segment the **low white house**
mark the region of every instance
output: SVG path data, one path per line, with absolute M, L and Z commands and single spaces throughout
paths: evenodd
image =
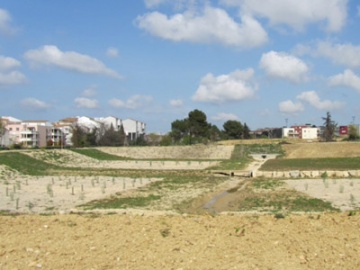
M 296 138 L 308 140 L 317 139 L 319 135 L 319 128 L 313 126 L 305 125 L 303 126 L 293 126 L 289 128 L 283 128 L 282 131 L 282 137 L 285 138 Z
M 115 131 L 119 131 L 121 127 L 122 126 L 123 126 L 122 120 L 116 117 L 112 116 L 107 116 L 109 117 L 105 117 L 95 118 L 95 120 L 101 123 L 105 126 L 106 129 L 110 128 L 111 126 L 112 125 Z
M 302 131 L 301 138 L 304 139 L 308 140 L 317 139 L 318 137 L 319 129 L 315 127 L 310 127 L 312 128 L 303 128 Z
M 282 131 L 282 137 L 285 138 L 298 138 L 299 136 L 299 134 L 295 132 L 295 129 L 293 128 L 283 128 Z
M 126 119 L 122 121 L 124 128 L 125 133 L 127 137 L 128 141 L 133 141 L 139 138 L 144 137 L 146 128 L 146 124 L 142 122 L 136 120 L 130 119 Z

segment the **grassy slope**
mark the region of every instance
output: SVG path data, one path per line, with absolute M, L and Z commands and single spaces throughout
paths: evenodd
M 261 170 L 267 171 L 271 171 L 302 170 L 360 170 L 360 157 L 355 158 L 324 158 L 302 159 L 275 159 L 267 161 L 261 168 Z

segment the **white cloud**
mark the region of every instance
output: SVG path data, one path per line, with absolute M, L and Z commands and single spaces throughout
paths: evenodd
M 26 81 L 26 77 L 20 72 L 16 71 L 10 71 L 12 72 L 4 73 L 0 72 L 0 86 L 9 85 L 21 84 L 25 82 Z
M 303 105 L 299 102 L 295 103 L 293 101 L 289 100 L 285 101 L 284 101 L 280 103 L 279 104 L 279 111 L 283 113 L 294 114 L 296 114 L 304 110 L 304 109 Z
M 153 99 L 153 98 L 149 96 L 137 95 L 136 95 L 131 97 L 125 101 L 118 99 L 114 98 L 110 100 L 108 102 L 110 106 L 117 108 L 136 109 L 141 107 L 151 102 Z
M 107 56 L 111 58 L 115 58 L 119 56 L 119 54 L 118 49 L 114 48 L 115 47 L 111 47 L 109 48 L 108 48 L 106 52 Z
M 77 98 L 74 101 L 77 106 L 78 107 L 80 108 L 95 109 L 99 107 L 98 102 L 96 99 L 92 99 L 81 97 Z
M 31 50 L 27 51 L 24 56 L 30 62 L 35 65 L 43 65 L 56 66 L 63 69 L 75 71 L 83 73 L 92 74 L 104 75 L 109 76 L 120 79 L 121 77 L 117 72 L 113 70 L 106 67 L 105 64 L 98 60 L 87 55 L 82 54 L 75 52 L 70 51 L 68 52 L 64 52 L 60 50 L 54 45 L 45 45 L 39 49 Z
M 307 76 L 309 69 L 307 65 L 300 59 L 293 56 L 289 54 L 280 52 L 270 51 L 270 52 L 263 54 L 260 61 L 260 67 L 264 69 L 269 76 L 274 77 L 285 79 L 293 82 L 298 83 L 303 82 L 307 80 Z
M 21 72 L 17 71 L 9 71 L 15 68 L 21 67 L 21 63 L 17 60 L 13 58 L 10 57 L 0 56 L 0 86 L 9 85 L 19 84 L 24 83 L 26 79 L 24 75 Z
M 276 26 L 281 25 L 286 25 L 298 31 L 302 31 L 309 24 L 322 22 L 326 21 L 326 30 L 332 32 L 340 31 L 343 26 L 345 25 L 347 16 L 347 4 L 348 0 L 300 0 L 302 1 L 294 0 L 222 0 L 222 2 L 226 4 L 240 7 L 242 13 L 249 14 L 263 18 L 268 18 L 270 25 Z
M 145 4 L 147 8 L 153 8 L 159 5 L 168 1 L 169 0 L 144 0 Z
M 238 117 L 234 114 L 229 113 L 225 113 L 221 112 L 223 113 L 218 113 L 218 114 L 212 117 L 212 120 L 219 122 L 224 122 L 230 120 L 238 120 Z
M 4 71 L 13 69 L 21 66 L 21 63 L 17 60 L 13 58 L 9 57 L 1 56 L 0 54 L 0 71 Z
M 318 42 L 316 50 L 315 55 L 323 56 L 329 59 L 336 64 L 342 65 L 351 68 L 360 68 L 360 46 L 355 46 L 351 44 L 333 44 L 329 42 Z
M 146 14 L 137 18 L 138 27 L 148 32 L 153 35 L 161 38 L 178 42 L 183 41 L 198 43 L 218 43 L 231 46 L 252 47 L 260 46 L 267 42 L 268 38 L 267 34 L 258 21 L 250 16 L 245 15 L 241 17 L 241 24 L 237 23 L 234 19 L 229 16 L 227 12 L 221 9 L 206 6 L 200 14 L 193 11 L 188 11 L 176 14 L 170 17 L 159 12 L 154 12 Z
M 33 98 L 27 98 L 21 101 L 21 105 L 27 109 L 35 111 L 40 111 L 48 109 L 50 106 L 46 103 L 37 99 Z
M 308 92 L 304 92 L 297 96 L 297 100 L 298 99 L 305 102 L 309 104 L 315 108 L 321 110 L 330 110 L 337 109 L 341 108 L 344 104 L 342 102 L 336 101 L 325 100 L 321 100 L 317 93 L 314 91 L 306 91 Z
M 7 34 L 12 34 L 16 32 L 15 28 L 13 28 L 10 24 L 12 19 L 9 13 L 5 10 L 0 8 L 0 33 Z
M 328 81 L 330 86 L 344 86 L 352 88 L 360 92 L 360 77 L 355 74 L 355 73 L 348 69 L 346 69 L 343 73 L 330 77 Z
M 91 97 L 96 95 L 97 91 L 97 86 L 90 86 L 90 87 L 84 90 L 82 94 L 83 96 L 87 97 Z
M 237 70 L 229 74 L 217 76 L 217 77 L 210 73 L 206 75 L 202 78 L 199 86 L 197 90 L 191 100 L 202 102 L 208 102 L 212 103 L 219 104 L 230 101 L 239 101 L 251 98 L 255 95 L 256 87 L 251 81 L 254 73 L 253 69 L 248 69 L 243 71 Z
M 183 100 L 179 99 L 174 99 L 170 100 L 170 105 L 174 107 L 179 107 L 183 106 Z

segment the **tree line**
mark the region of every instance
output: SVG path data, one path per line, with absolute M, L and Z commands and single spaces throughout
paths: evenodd
M 173 143 L 178 144 L 188 144 L 205 143 L 209 141 L 213 141 L 231 139 L 250 139 L 250 130 L 246 123 L 243 124 L 239 121 L 234 120 L 230 120 L 226 121 L 223 125 L 223 130 L 221 130 L 215 125 L 208 123 L 206 113 L 196 109 L 189 112 L 187 117 L 183 119 L 177 119 L 171 123 L 171 131 L 169 135 Z
M 94 128 L 88 132 L 84 127 L 77 125 L 73 128 L 71 141 L 74 147 L 80 147 L 103 146 L 124 146 L 126 142 L 126 134 L 122 125 L 119 130 L 115 130 L 112 124 L 106 129 L 103 125 L 99 128 Z

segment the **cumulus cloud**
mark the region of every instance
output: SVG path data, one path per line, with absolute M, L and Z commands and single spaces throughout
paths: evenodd
M 11 23 L 12 19 L 9 13 L 5 10 L 0 8 L 0 33 L 8 35 L 10 34 L 14 34 L 16 32 L 15 28 L 11 26 Z
M 336 101 L 325 100 L 321 100 L 317 93 L 314 91 L 306 91 L 308 92 L 304 92 L 297 96 L 298 101 L 299 100 L 307 103 L 313 107 L 320 110 L 330 110 L 337 109 L 341 108 L 344 104 L 342 102 Z
M 340 31 L 346 22 L 347 14 L 347 4 L 348 0 L 319 0 L 315 1 L 311 0 L 304 0 L 300 1 L 294 0 L 269 0 L 265 1 L 261 0 L 220 0 L 223 3 L 234 6 L 240 6 L 242 13 L 251 14 L 258 17 L 265 18 L 269 20 L 270 25 L 274 26 L 283 25 L 289 26 L 297 31 L 302 31 L 306 26 L 310 24 L 326 22 L 326 30 L 332 32 Z
M 153 8 L 159 5 L 168 1 L 169 0 L 144 0 L 145 4 L 147 8 Z
M 360 92 L 360 77 L 355 74 L 352 70 L 346 69 L 343 73 L 330 77 L 328 81 L 330 86 L 344 86 L 352 88 Z
M 253 69 L 248 69 L 243 71 L 237 70 L 229 74 L 221 75 L 217 77 L 210 73 L 206 75 L 202 78 L 199 86 L 192 98 L 192 100 L 202 102 L 208 102 L 218 104 L 224 103 L 230 101 L 239 101 L 252 98 L 254 95 L 256 90 L 256 86 L 252 82 L 252 78 L 254 73 Z
M 94 85 L 89 87 L 83 91 L 82 95 L 86 97 L 91 97 L 96 95 L 97 91 L 97 86 Z
M 170 105 L 174 107 L 179 107 L 183 106 L 183 100 L 179 99 L 174 99 L 170 100 Z
M 57 46 L 51 45 L 46 45 L 38 49 L 32 50 L 27 51 L 24 56 L 31 64 L 40 66 L 42 65 L 55 66 L 64 69 L 89 74 L 105 75 L 120 79 L 121 77 L 117 72 L 105 66 L 105 64 L 95 58 L 90 57 L 90 56 L 71 51 L 65 52 L 61 51 Z
M 17 60 L 13 58 L 9 57 L 1 56 L 0 54 L 0 71 L 5 71 L 20 67 L 21 65 L 21 63 Z
M 109 48 L 108 48 L 106 52 L 107 56 L 111 58 L 115 58 L 119 56 L 119 54 L 118 49 L 114 48 L 115 47 L 111 47 Z
M 42 111 L 48 109 L 50 106 L 46 103 L 37 99 L 33 98 L 26 98 L 21 101 L 21 105 L 25 108 L 29 110 L 36 111 Z
M 155 36 L 176 42 L 185 41 L 196 43 L 218 43 L 230 46 L 251 47 L 260 46 L 267 42 L 268 38 L 266 31 L 262 28 L 261 24 L 252 17 L 247 15 L 241 16 L 241 24 L 232 19 L 225 10 L 207 6 L 199 13 L 192 11 L 188 11 L 176 14 L 170 17 L 160 12 L 154 12 L 146 14 L 137 18 L 137 26 Z
M 21 72 L 11 70 L 21 66 L 21 63 L 17 60 L 13 58 L 10 57 L 0 56 L 0 86 L 11 85 L 24 83 L 26 79 L 25 77 Z
M 21 84 L 25 82 L 26 81 L 26 77 L 20 72 L 16 71 L 10 71 L 12 72 L 4 73 L 0 72 L 0 86 L 10 85 Z
M 279 104 L 279 111 L 283 113 L 292 114 L 296 114 L 304 110 L 304 109 L 303 105 L 299 102 L 295 103 L 293 101 L 289 100 L 278 103 Z
M 135 95 L 124 101 L 120 99 L 118 99 L 114 98 L 108 101 L 109 105 L 115 108 L 116 108 L 137 109 L 151 102 L 154 99 L 150 96 L 138 95 Z
M 349 68 L 360 68 L 360 46 L 355 46 L 351 44 L 333 44 L 329 42 L 318 42 L 315 54 L 326 58 L 330 59 L 333 63 L 345 66 Z
M 81 108 L 94 109 L 98 108 L 99 107 L 98 102 L 96 99 L 91 99 L 83 97 L 78 97 L 80 98 L 76 98 L 74 101 L 77 107 Z
M 260 67 L 265 70 L 266 73 L 270 76 L 285 79 L 297 83 L 303 82 L 307 80 L 307 76 L 309 69 L 307 65 L 300 59 L 289 54 L 280 52 L 270 51 L 270 52 L 263 54 L 260 61 Z
M 212 120 L 219 122 L 224 122 L 230 120 L 238 120 L 238 117 L 234 114 L 221 112 L 216 115 L 212 117 Z

